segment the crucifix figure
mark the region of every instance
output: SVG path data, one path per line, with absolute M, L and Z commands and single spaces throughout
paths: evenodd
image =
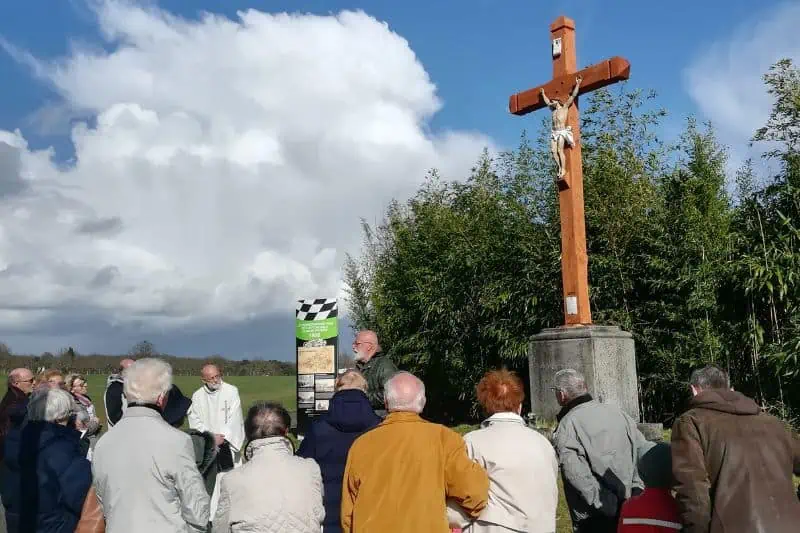
M 509 109 L 512 114 L 523 115 L 549 106 L 554 112 L 550 147 L 558 167 L 557 181 L 561 224 L 561 252 L 564 314 L 566 326 L 591 324 L 588 284 L 588 260 L 586 251 L 583 188 L 578 101 L 578 96 L 626 79 L 630 76 L 630 63 L 621 57 L 615 57 L 578 71 L 575 43 L 575 25 L 573 20 L 563 16 L 557 19 L 550 27 L 553 64 L 553 79 L 541 86 L 515 94 L 510 97 Z
M 567 125 L 568 111 L 578 94 L 582 78 L 576 76 L 575 86 L 572 92 L 564 104 L 556 99 L 551 101 L 547 96 L 543 87 L 541 90 L 541 95 L 544 102 L 552 111 L 552 128 L 550 146 L 552 154 L 556 162 L 558 171 L 557 173 L 558 179 L 562 179 L 566 173 L 566 169 L 564 148 L 565 144 L 572 148 L 575 144 L 571 126 Z

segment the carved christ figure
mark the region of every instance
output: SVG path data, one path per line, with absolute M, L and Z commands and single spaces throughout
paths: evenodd
M 582 78 L 578 75 L 573 91 L 563 105 L 559 100 L 550 100 L 546 95 L 544 89 L 541 89 L 541 94 L 544 102 L 552 111 L 552 127 L 550 148 L 557 165 L 559 179 L 563 178 L 566 172 L 565 165 L 566 161 L 564 151 L 565 144 L 572 148 L 575 144 L 573 134 L 571 127 L 567 125 L 568 111 L 578 94 Z

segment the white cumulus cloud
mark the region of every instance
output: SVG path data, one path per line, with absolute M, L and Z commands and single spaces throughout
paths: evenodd
M 476 133 L 455 131 L 431 133 L 426 125 L 442 104 L 431 79 L 406 41 L 383 23 L 359 11 L 322 16 L 241 12 L 235 20 L 207 13 L 198 20 L 186 20 L 154 7 L 109 0 L 95 4 L 100 32 L 108 42 L 105 50 L 75 46 L 66 57 L 44 61 L 15 50 L 41 81 L 52 85 L 68 112 L 91 118 L 70 131 L 75 153 L 70 165 L 57 164 L 50 150 L 31 150 L 22 132 L 0 130 L 0 322 L 6 330 L 32 329 L 61 317 L 161 328 L 232 323 L 276 313 L 291 313 L 295 297 L 336 296 L 341 286 L 339 267 L 345 251 L 355 251 L 360 241 L 359 217 L 375 220 L 392 197 L 407 197 L 416 189 L 428 168 L 437 167 L 452 178 L 465 175 L 489 139 Z
M 763 11 L 754 11 L 752 19 L 745 21 L 728 35 L 715 42 L 697 41 L 702 47 L 684 73 L 685 87 L 704 117 L 711 120 L 718 129 L 722 140 L 731 146 L 733 164 L 741 163 L 744 158 L 758 153 L 748 149 L 747 144 L 757 129 L 766 123 L 773 102 L 763 82 L 763 76 L 774 63 L 783 58 L 789 58 L 800 63 L 800 39 L 796 36 L 800 25 L 800 3 L 788 2 Z

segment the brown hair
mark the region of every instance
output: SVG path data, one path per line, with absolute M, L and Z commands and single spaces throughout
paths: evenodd
M 515 373 L 504 369 L 487 372 L 476 387 L 477 398 L 486 413 L 490 415 L 501 412 L 516 412 L 524 398 L 524 388 L 521 380 Z
M 360 372 L 356 370 L 350 369 L 338 376 L 335 383 L 335 391 L 353 389 L 361 390 L 365 392 L 367 391 L 368 385 L 366 380 Z
M 55 369 L 48 369 L 43 372 L 40 378 L 40 382 L 47 382 L 51 378 L 57 376 L 61 376 L 63 379 L 64 375 L 61 370 Z

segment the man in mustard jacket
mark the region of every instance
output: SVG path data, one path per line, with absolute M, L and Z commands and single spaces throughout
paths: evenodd
M 486 472 L 468 457 L 463 437 L 444 426 L 427 422 L 419 416 L 425 406 L 425 386 L 419 379 L 406 372 L 399 372 L 387 381 L 385 388 L 385 403 L 389 414 L 383 422 L 357 439 L 349 451 L 342 488 L 341 522 L 344 533 L 393 533 L 450 532 L 446 515 L 446 499 L 460 504 L 467 516 L 475 520 L 487 505 L 489 481 Z

